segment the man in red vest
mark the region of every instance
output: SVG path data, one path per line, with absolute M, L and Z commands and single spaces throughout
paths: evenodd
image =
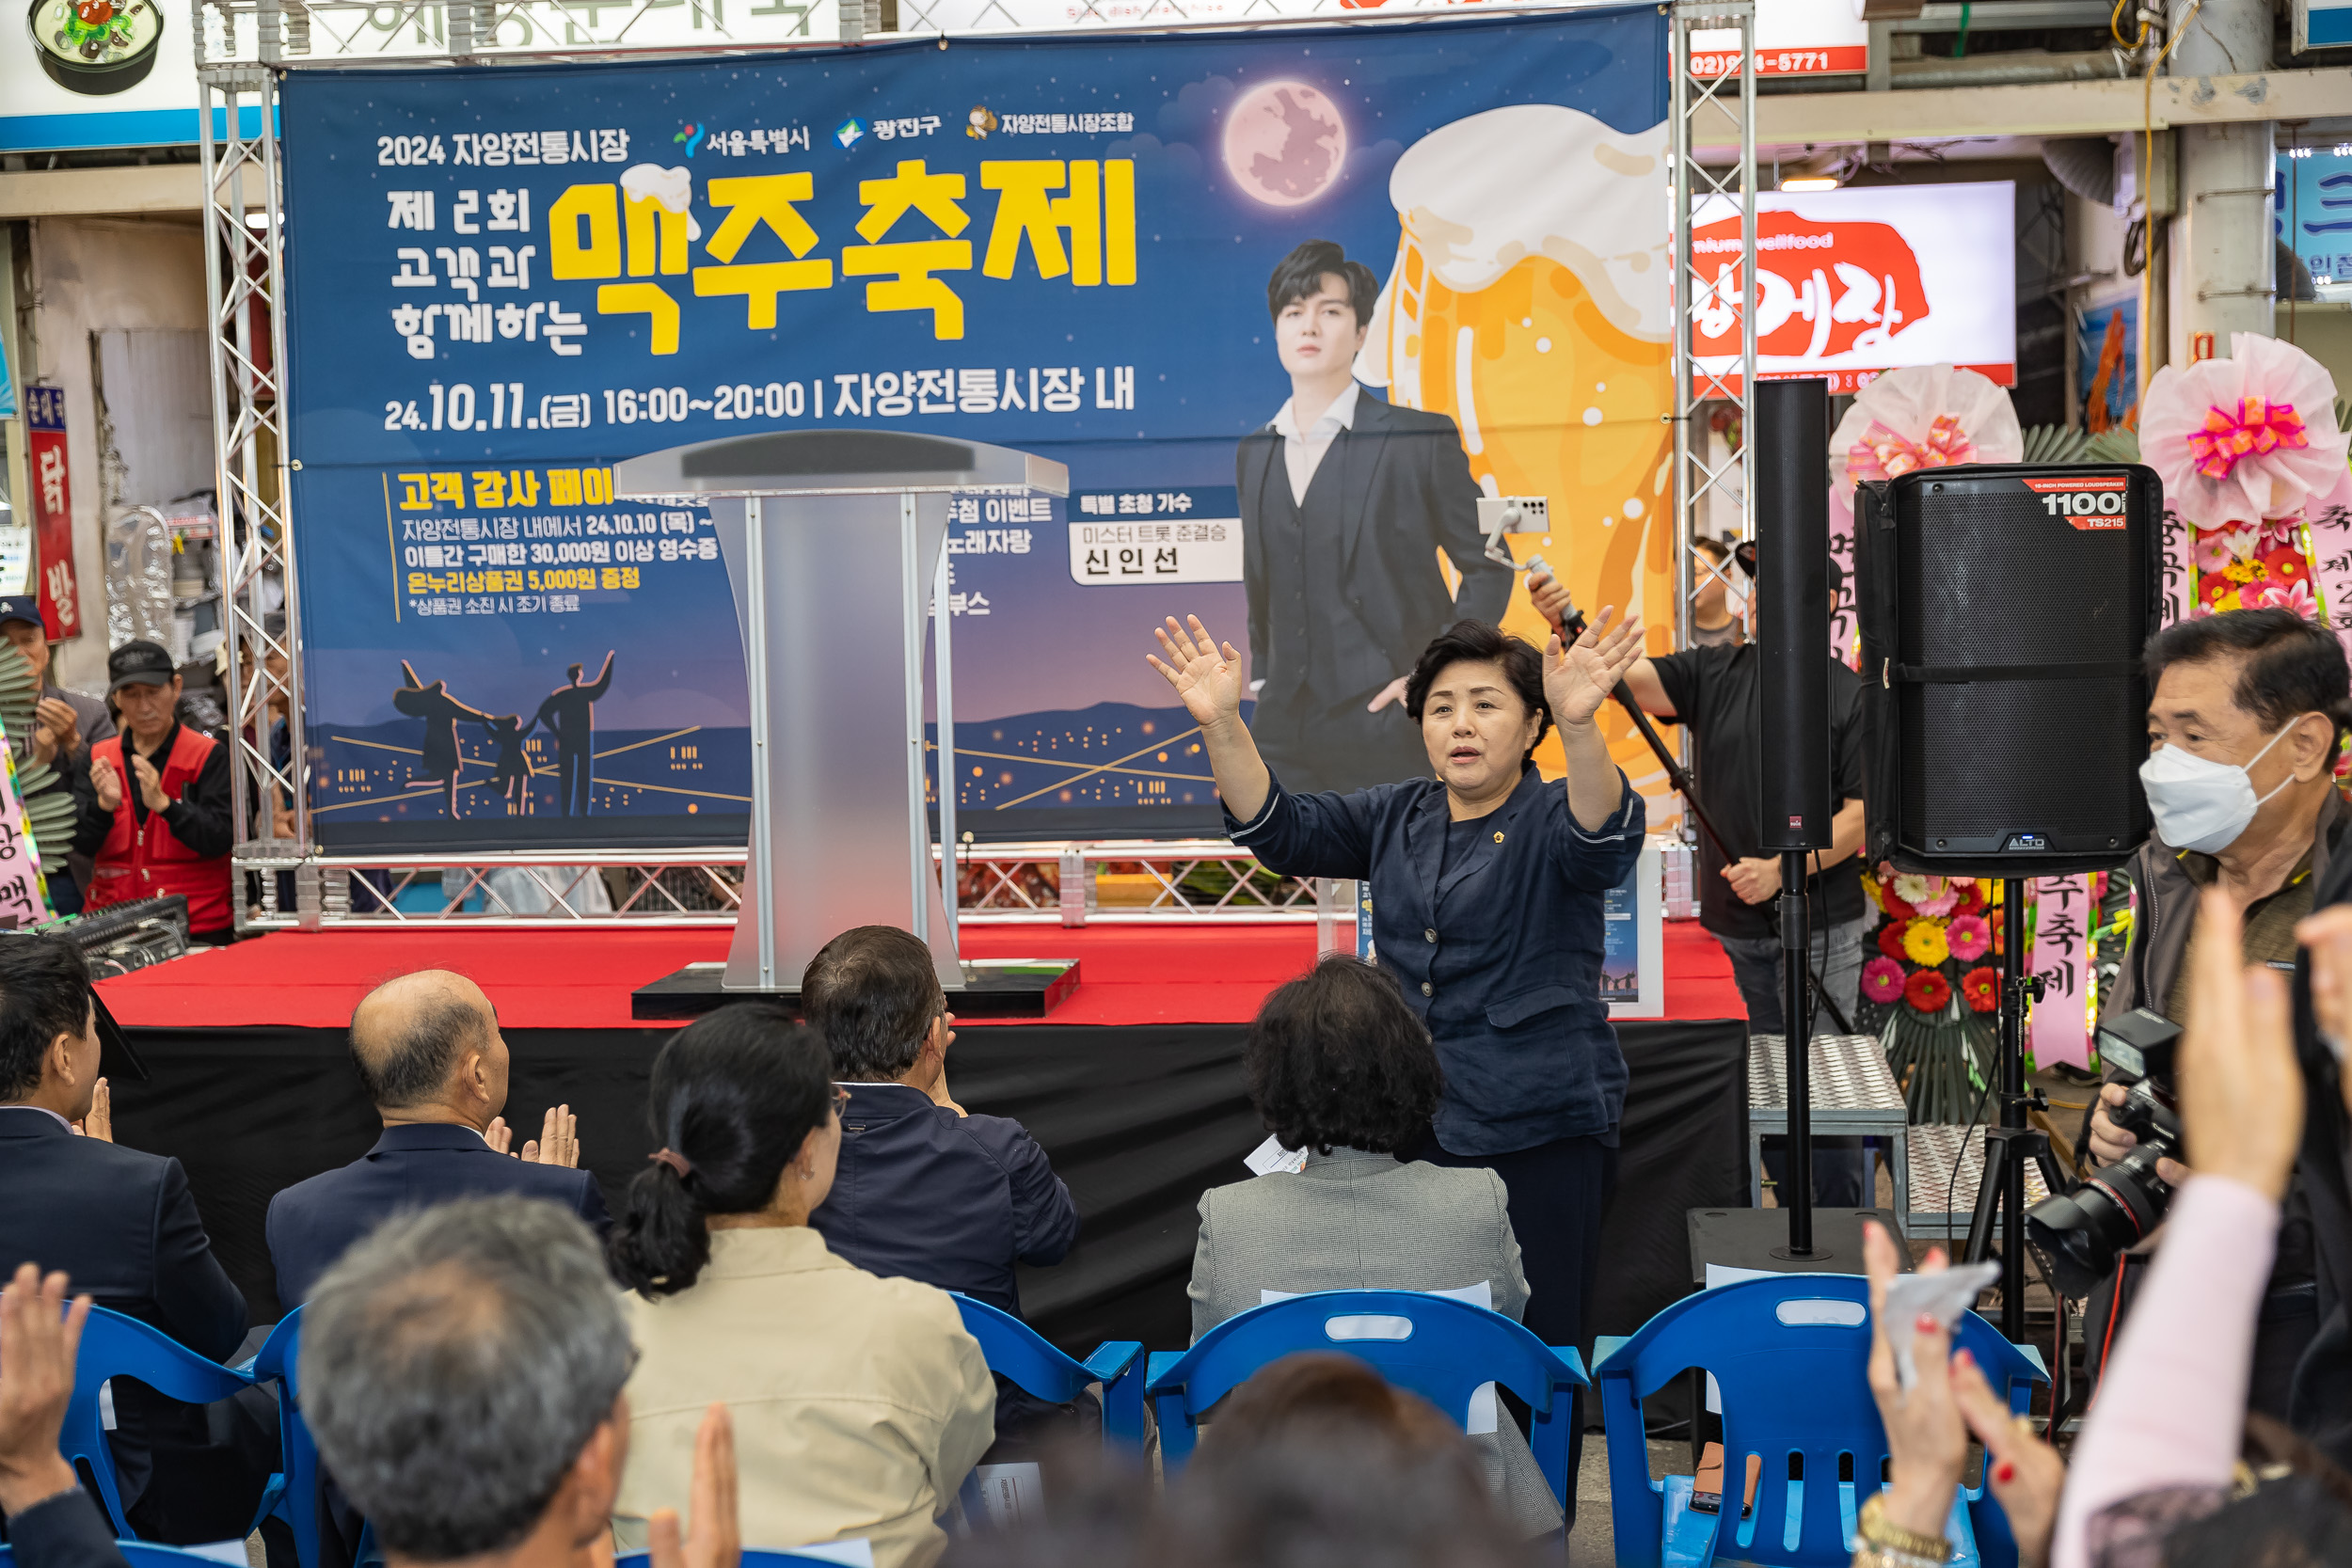
M 232 922 L 230 890 L 232 827 L 229 758 L 223 744 L 180 723 L 176 710 L 183 684 L 167 650 L 151 641 L 133 641 L 115 650 L 109 657 L 110 691 L 123 734 L 92 743 L 74 850 L 94 857 L 94 871 L 84 907 L 90 911 L 138 899 L 179 894 L 188 900 L 191 935 L 217 942 L 230 941 Z

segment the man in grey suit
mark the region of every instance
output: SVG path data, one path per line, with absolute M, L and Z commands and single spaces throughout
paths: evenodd
M 1489 1169 L 1398 1161 L 1395 1151 L 1420 1141 L 1438 1104 L 1442 1076 L 1431 1039 L 1389 974 L 1341 955 L 1273 991 L 1251 1026 L 1244 1060 L 1253 1103 L 1283 1148 L 1305 1153 L 1305 1165 L 1203 1193 L 1190 1294 L 1195 1338 L 1226 1319 L 1283 1296 L 1346 1288 L 1417 1291 L 1454 1295 L 1518 1320 L 1530 1296 L 1501 1178 Z M 1563 1513 L 1515 1421 L 1505 1415 L 1471 1439 L 1500 1504 L 1528 1537 L 1560 1529 Z
M 1499 622 L 1511 594 L 1511 570 L 1486 559 L 1475 515 L 1478 495 L 1455 423 L 1449 418 L 1364 396 L 1351 374 L 1378 295 L 1373 273 L 1332 242 L 1313 239 L 1297 246 L 1275 270 L 1267 289 L 1278 353 L 1293 393 L 1268 424 L 1243 439 L 1236 453 L 1250 655 L 1257 703 L 1250 727 L 1262 755 L 1291 791 L 1359 788 L 1428 773 L 1420 730 L 1400 705 L 1413 656 L 1455 619 Z M 1437 556 L 1442 549 L 1462 577 L 1458 595 L 1450 594 Z

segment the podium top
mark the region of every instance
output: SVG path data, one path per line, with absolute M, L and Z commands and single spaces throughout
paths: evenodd
M 719 439 L 666 449 L 623 461 L 614 469 L 615 494 L 625 499 L 680 495 L 745 496 L 892 493 L 921 491 L 1027 490 L 1066 497 L 1070 490 L 1066 466 L 1032 454 L 991 445 L 905 432 L 850 429 L 776 432 Z

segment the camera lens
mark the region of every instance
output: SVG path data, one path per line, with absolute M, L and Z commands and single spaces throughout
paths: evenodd
M 2155 1172 L 2156 1160 L 2170 1154 L 2169 1143 L 2137 1147 L 2122 1162 L 2095 1172 L 2071 1195 L 2050 1196 L 2027 1212 L 2027 1242 L 2063 1294 L 2080 1297 L 2114 1270 L 2118 1256 L 2139 1242 L 2159 1225 L 2172 1189 Z

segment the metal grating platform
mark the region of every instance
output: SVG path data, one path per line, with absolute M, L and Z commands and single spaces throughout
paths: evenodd
M 1953 1240 L 1964 1238 L 1973 1217 L 1982 1165 L 1985 1127 L 1938 1125 L 1913 1127 L 1909 1145 L 1910 1192 L 1918 1195 L 1918 1202 L 1905 1217 L 1911 1237 Z M 2049 1196 L 2039 1167 L 2029 1162 L 2026 1165 L 2026 1200 L 2029 1207 Z
M 1810 1130 L 1818 1135 L 1884 1137 L 1888 1142 L 1887 1158 L 1894 1189 L 1894 1210 L 1906 1212 L 1914 1156 L 1907 1148 L 1913 1132 L 1902 1093 L 1887 1065 L 1881 1043 L 1875 1037 L 1859 1035 L 1814 1036 L 1809 1042 Z M 1751 1203 L 1761 1206 L 1761 1138 L 1788 1132 L 1785 1041 L 1777 1035 L 1751 1035 L 1748 1058 Z

